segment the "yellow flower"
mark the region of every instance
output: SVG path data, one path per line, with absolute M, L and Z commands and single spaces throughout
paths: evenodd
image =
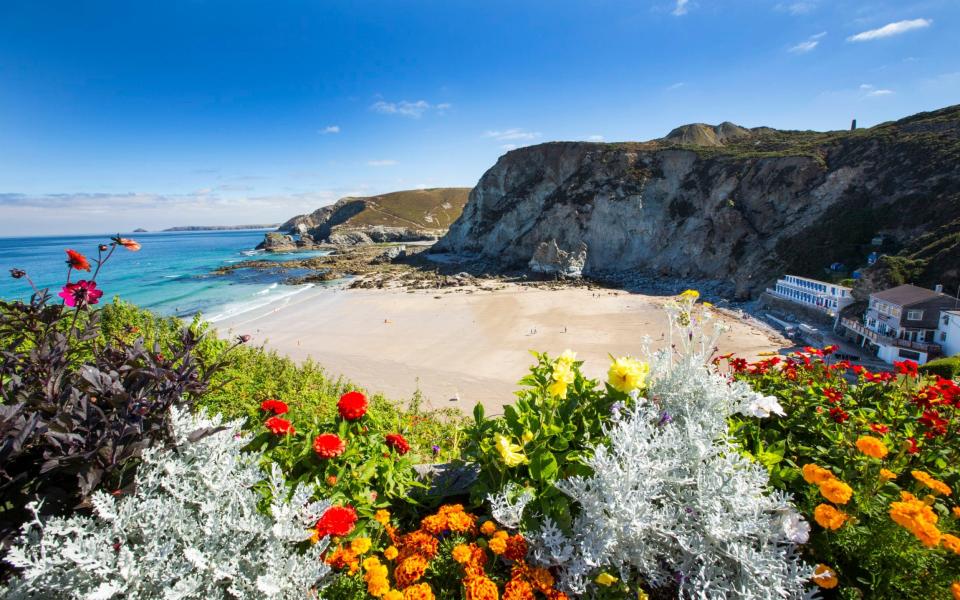
M 864 454 L 877 459 L 882 459 L 888 454 L 888 450 L 882 441 L 877 438 L 869 436 L 861 436 L 855 443 L 857 448 Z
M 687 289 L 678 296 L 683 300 L 694 302 L 700 297 L 700 293 L 696 290 L 691 289 Z
M 548 387 L 548 391 L 550 395 L 565 399 L 567 394 L 567 387 L 574 382 L 575 376 L 570 363 L 560 362 L 558 359 L 551 376 L 552 382 Z
M 956 554 L 960 554 L 960 538 L 950 534 L 943 534 L 941 537 L 941 542 L 944 548 Z
M 810 463 L 803 466 L 802 473 L 804 480 L 808 483 L 818 485 L 835 478 L 832 472 L 817 465 L 812 463 Z
M 487 520 L 481 525 L 480 530 L 481 533 L 488 536 L 493 535 L 496 531 L 496 525 L 492 520 Z
M 353 552 L 358 555 L 364 554 L 370 549 L 371 545 L 371 540 L 366 537 L 359 537 L 354 539 L 351 543 L 350 547 Z
M 608 587 L 617 582 L 619 579 L 605 572 L 601 572 L 594 580 L 597 584 L 602 585 Z
M 367 581 L 367 590 L 370 595 L 377 598 L 383 597 L 390 589 L 389 580 L 385 577 L 376 577 Z
M 384 526 L 388 524 L 390 520 L 390 512 L 384 509 L 376 511 L 374 518 L 377 522 Z
M 470 560 L 472 553 L 469 547 L 465 544 L 458 544 L 452 549 L 451 554 L 452 558 L 457 562 L 461 564 L 465 563 Z
M 881 479 L 887 481 L 896 479 L 897 474 L 887 469 L 881 469 L 879 474 Z
M 391 545 L 384 550 L 384 557 L 388 560 L 394 560 L 398 556 L 399 552 L 395 546 Z
M 376 567 L 382 566 L 379 560 L 376 556 L 372 556 L 363 560 L 362 565 L 365 571 L 369 571 Z
M 917 480 L 927 487 L 933 490 L 937 493 L 948 496 L 952 494 L 952 489 L 947 484 L 935 479 L 925 472 L 916 470 L 911 472 L 911 475 Z
M 398 590 L 389 590 L 383 595 L 383 600 L 403 600 L 403 593 Z
M 650 598 L 648 594 L 642 588 L 638 588 L 637 596 L 637 600 L 650 600 Z
M 547 391 L 550 396 L 555 397 L 562 399 L 566 399 L 567 395 L 568 384 L 564 382 L 560 381 L 554 381 L 547 386 Z
M 616 390 L 626 393 L 643 387 L 650 372 L 650 368 L 648 364 L 633 358 L 627 357 L 622 357 L 614 360 L 609 369 L 608 374 L 608 382 Z
M 565 364 L 569 366 L 572 366 L 576 359 L 576 353 L 569 349 L 566 349 L 557 359 L 557 364 Z
M 818 564 L 814 571 L 812 578 L 815 584 L 824 589 L 831 589 L 836 587 L 838 583 L 837 573 L 831 568 L 824 564 Z
M 712 308 L 713 306 L 713 304 L 708 302 L 702 302 L 701 305 L 705 308 Z
M 524 443 L 528 443 L 534 439 L 534 435 L 531 431 L 527 430 L 522 434 L 521 439 Z
M 523 454 L 523 450 L 521 446 L 511 443 L 505 436 L 497 434 L 496 439 L 496 446 L 505 465 L 509 467 L 515 467 L 519 465 L 524 464 L 528 461 L 527 457 Z
M 820 503 L 814 510 L 814 519 L 822 528 L 833 530 L 839 529 L 850 517 L 846 514 L 829 505 Z
M 824 482 L 820 486 L 820 493 L 828 500 L 836 504 L 842 505 L 847 503 L 851 498 L 853 491 L 851 487 L 838 479 L 832 479 Z

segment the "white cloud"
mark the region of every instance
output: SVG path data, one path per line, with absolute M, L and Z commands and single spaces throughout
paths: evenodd
M 392 115 L 398 115 L 413 118 L 420 118 L 427 112 L 433 110 L 440 114 L 452 108 L 452 104 L 448 103 L 442 103 L 434 105 L 424 100 L 420 100 L 413 102 L 408 101 L 390 102 L 379 100 L 370 107 L 373 111 L 383 114 Z
M 794 16 L 797 16 L 812 13 L 816 8 L 818 4 L 814 1 L 796 1 L 798 2 L 782 3 L 777 4 L 775 8 L 778 10 L 787 12 Z
M 826 36 L 826 32 L 821 32 L 810 37 L 806 40 L 788 49 L 789 52 L 799 54 L 807 53 L 813 50 L 818 46 L 821 39 Z
M 870 84 L 862 84 L 858 87 L 863 94 L 865 98 L 881 97 L 894 94 L 894 91 L 889 89 L 879 89 Z
M 604 137 L 603 135 L 592 135 L 588 136 L 587 140 L 593 142 L 603 142 L 605 138 Z
M 518 128 L 510 128 L 512 129 L 500 130 L 490 130 L 484 133 L 484 137 L 492 138 L 499 141 L 522 140 L 532 140 L 538 138 L 541 134 L 538 132 L 533 132 Z
M 384 167 L 397 165 L 398 161 L 390 159 L 386 159 L 384 160 L 371 160 L 366 163 L 368 166 L 377 167 Z
M 869 41 L 898 35 L 913 30 L 926 28 L 932 25 L 933 21 L 929 19 L 918 18 L 920 19 L 906 20 L 890 23 L 880 28 L 864 31 L 847 38 L 847 41 L 854 42 L 858 42 Z
M 516 149 L 518 146 L 515 144 L 505 144 L 500 147 L 505 151 L 510 151 Z
M 341 129 L 338 125 L 330 125 L 320 130 L 320 134 L 336 134 L 340 133 Z
M 688 14 L 688 8 L 689 0 L 676 0 L 676 3 L 672 13 L 675 16 L 682 16 Z
M 677 82 L 665 88 L 668 91 L 672 91 L 677 90 L 686 86 L 686 83 L 682 82 Z

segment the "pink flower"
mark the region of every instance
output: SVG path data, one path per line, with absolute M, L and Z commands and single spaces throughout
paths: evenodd
M 98 289 L 94 281 L 81 280 L 75 283 L 66 284 L 58 295 L 63 298 L 66 305 L 72 307 L 78 307 L 89 304 L 97 304 L 102 296 L 104 291 Z

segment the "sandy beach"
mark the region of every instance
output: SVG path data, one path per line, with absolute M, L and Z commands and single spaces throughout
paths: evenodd
M 609 363 L 608 355 L 639 354 L 643 335 L 649 335 L 655 348 L 665 346 L 667 319 L 661 306 L 665 299 L 611 290 L 576 288 L 553 290 L 510 284 L 494 291 L 432 291 L 319 289 L 295 296 L 283 305 L 252 311 L 215 323 L 221 334 L 249 333 L 254 341 L 299 361 L 310 357 L 324 366 L 332 375 L 342 375 L 373 392 L 380 392 L 396 400 L 409 399 L 418 387 L 432 407 L 454 406 L 468 413 L 476 402 L 482 402 L 490 413 L 500 413 L 504 404 L 511 402 L 518 382 L 533 360 L 529 350 L 547 351 L 554 355 L 568 348 L 577 352 L 589 377 L 604 377 Z M 719 344 L 721 352 L 734 352 L 747 358 L 779 349 L 788 343 L 771 331 L 728 312 L 721 317 L 730 325 Z

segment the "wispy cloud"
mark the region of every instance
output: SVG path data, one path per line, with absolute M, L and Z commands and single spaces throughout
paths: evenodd
M 330 125 L 320 130 L 320 134 L 337 134 L 341 132 L 341 128 L 337 125 Z
M 518 146 L 515 144 L 505 144 L 500 147 L 505 151 L 510 151 L 516 149 Z
M 859 88 L 865 98 L 871 98 L 887 96 L 894 94 L 894 90 L 878 88 L 870 84 L 861 84 Z
M 587 140 L 593 142 L 603 142 L 606 138 L 602 135 L 591 135 L 587 137 Z
M 672 14 L 675 16 L 682 16 L 687 14 L 688 10 L 689 0 L 676 0 L 676 1 Z
M 394 166 L 398 164 L 398 161 L 390 159 L 386 159 L 382 160 L 371 160 L 366 163 L 368 166 L 375 167 L 383 167 Z
M 926 28 L 932 25 L 933 21 L 929 19 L 919 18 L 918 19 L 906 20 L 890 23 L 880 28 L 864 31 L 846 38 L 848 42 L 861 42 L 874 40 L 902 34 L 914 30 Z
M 510 128 L 512 129 L 500 130 L 489 130 L 484 133 L 484 137 L 491 138 L 501 141 L 522 140 L 533 140 L 540 137 L 540 132 L 533 132 L 518 128 Z
M 434 111 L 438 114 L 444 114 L 444 112 L 452 108 L 452 104 L 446 103 L 432 104 L 424 100 L 410 101 L 388 102 L 383 100 L 379 100 L 370 107 L 372 110 L 381 114 L 396 115 L 412 118 L 419 118 L 429 111 Z
M 780 3 L 775 6 L 776 10 L 787 12 L 794 16 L 798 16 L 808 14 L 814 11 L 817 7 L 817 2 L 813 1 L 795 1 L 797 2 Z
M 678 82 L 673 84 L 666 87 L 666 91 L 674 91 L 682 88 L 686 86 L 686 82 Z
M 815 49 L 819 44 L 821 39 L 826 36 L 826 32 L 821 32 L 812 36 L 811 36 L 806 40 L 788 49 L 789 52 L 797 54 L 802 54 L 807 53 Z

